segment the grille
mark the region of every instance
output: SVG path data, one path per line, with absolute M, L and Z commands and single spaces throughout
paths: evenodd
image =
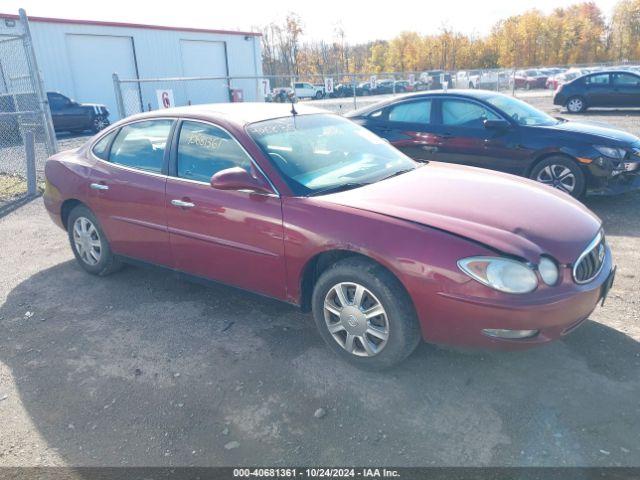
M 594 279 L 599 273 L 604 263 L 606 251 L 605 239 L 604 235 L 601 231 L 587 247 L 575 263 L 573 270 L 573 277 L 576 282 L 582 284 L 586 283 Z

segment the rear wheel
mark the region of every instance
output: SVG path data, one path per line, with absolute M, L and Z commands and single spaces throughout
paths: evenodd
M 534 167 L 531 173 L 530 178 L 544 184 L 551 186 L 571 195 L 576 198 L 580 197 L 584 194 L 586 186 L 585 175 L 576 162 L 568 158 L 560 156 L 553 156 L 543 160 Z
M 354 257 L 337 262 L 322 273 L 315 286 L 312 299 L 312 307 L 315 323 L 327 345 L 344 359 L 357 366 L 365 369 L 378 370 L 392 367 L 403 360 L 414 351 L 420 340 L 420 331 L 417 318 L 409 296 L 396 278 L 384 268 L 373 262 L 362 258 Z
M 571 113 L 580 113 L 585 111 L 587 107 L 585 102 L 583 98 L 578 96 L 573 96 L 575 97 L 570 97 L 567 101 L 566 106 L 567 110 Z
M 323 95 L 321 91 L 317 91 L 315 95 L 316 100 L 319 100 L 323 98 Z
M 108 126 L 109 126 L 109 121 L 104 117 L 100 116 L 95 118 L 94 119 L 92 123 L 92 131 L 95 133 L 99 132 Z
M 78 262 L 84 270 L 92 274 L 102 276 L 107 275 L 117 270 L 121 267 L 121 263 L 116 259 L 111 250 L 105 235 L 100 226 L 98 221 L 93 212 L 83 205 L 78 205 L 70 212 L 67 223 L 67 228 L 70 244 L 75 257 Z

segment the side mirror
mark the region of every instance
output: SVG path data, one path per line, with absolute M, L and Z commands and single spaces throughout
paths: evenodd
M 218 172 L 211 177 L 210 183 L 211 187 L 220 190 L 246 190 L 258 193 L 264 193 L 268 194 L 273 193 L 270 187 L 260 178 L 255 177 L 245 170 L 239 167 L 232 167 Z
M 507 121 L 503 119 L 484 119 L 483 124 L 486 129 L 501 130 L 505 130 L 509 128 L 511 124 Z

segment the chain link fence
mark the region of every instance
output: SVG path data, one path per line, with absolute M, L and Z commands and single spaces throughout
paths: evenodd
M 56 151 L 56 142 L 47 101 L 38 72 L 32 46 L 26 14 L 21 10 L 20 15 L 21 34 L 17 35 L 0 35 L 0 201 L 5 201 L 36 193 L 38 178 L 42 179 L 45 160 Z
M 476 69 L 449 71 L 437 70 L 414 72 L 353 73 L 317 75 L 268 75 L 257 77 L 206 77 L 139 79 L 120 79 L 114 73 L 114 85 L 121 118 L 137 113 L 166 107 L 208 103 L 242 101 L 288 102 L 294 97 L 296 101 L 323 100 L 318 105 L 337 113 L 343 113 L 380 101 L 382 95 L 394 95 L 420 91 L 450 89 L 483 89 L 521 97 L 534 96 L 552 96 L 558 85 L 589 72 L 615 67 L 635 69 L 636 65 L 592 64 L 554 67 L 496 69 Z

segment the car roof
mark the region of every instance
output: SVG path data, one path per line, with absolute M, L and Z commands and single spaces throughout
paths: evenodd
M 138 114 L 127 118 L 127 120 L 134 120 L 168 117 L 190 117 L 215 121 L 220 120 L 233 123 L 242 126 L 252 123 L 291 115 L 292 107 L 290 103 L 244 102 L 236 103 L 220 103 L 196 105 L 157 110 Z M 329 114 L 332 113 L 312 106 L 308 106 L 298 102 L 295 106 L 296 114 L 316 114 L 320 113 Z
M 486 90 L 472 90 L 448 89 L 447 91 L 441 90 L 422 91 L 413 93 L 403 94 L 379 102 L 348 113 L 344 116 L 353 117 L 370 113 L 395 103 L 402 101 L 427 97 L 450 96 L 477 99 L 484 99 L 488 97 L 502 94 L 494 91 Z

